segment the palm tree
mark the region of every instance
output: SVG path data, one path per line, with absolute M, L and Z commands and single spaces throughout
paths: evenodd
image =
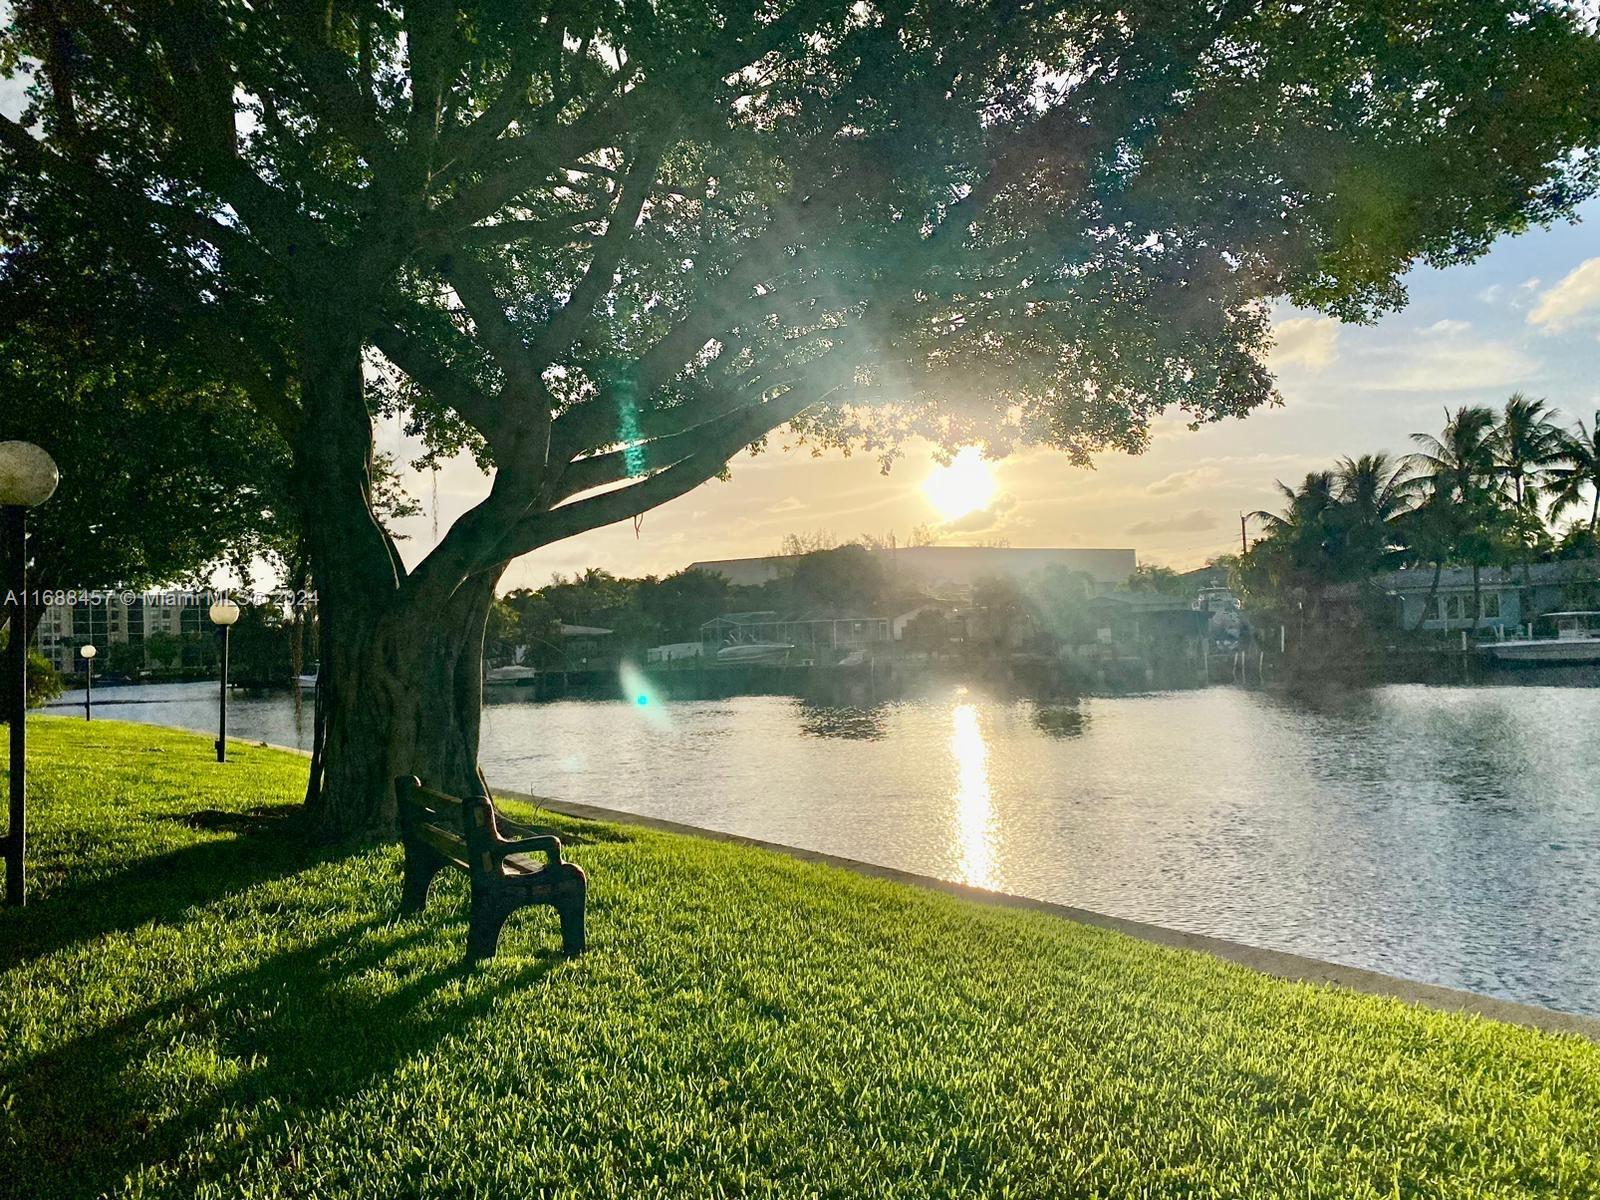
M 1538 485 L 1547 470 L 1561 460 L 1564 448 L 1563 431 L 1551 420 L 1558 414 L 1543 400 L 1532 399 L 1517 391 L 1507 401 L 1499 424 L 1494 433 L 1494 447 L 1498 469 L 1511 485 L 1512 498 L 1519 510 L 1537 504 Z
M 1339 556 L 1342 576 L 1361 579 L 1391 564 L 1396 552 L 1398 521 L 1412 508 L 1415 489 L 1411 485 L 1411 473 L 1406 463 L 1397 463 L 1385 452 L 1341 459 L 1335 469 L 1336 512 L 1330 514 L 1340 534 Z
M 1259 510 L 1249 515 L 1265 527 L 1267 548 L 1279 555 L 1294 586 L 1312 597 L 1314 612 L 1319 608 L 1323 587 L 1338 576 L 1337 536 L 1333 521 L 1338 504 L 1334 472 L 1309 472 L 1299 488 L 1293 488 L 1279 481 L 1274 481 L 1286 504 L 1282 514 Z
M 1579 420 L 1576 432 L 1563 434 L 1559 465 L 1550 470 L 1551 490 L 1550 516 L 1553 521 L 1563 512 L 1584 502 L 1584 492 L 1588 490 L 1591 513 L 1588 524 L 1590 534 L 1594 535 L 1600 527 L 1600 412 L 1596 412 L 1592 429 Z
M 1550 469 L 1562 459 L 1564 433 L 1551 419 L 1556 413 L 1542 400 L 1531 399 L 1519 391 L 1509 398 L 1494 436 L 1497 466 L 1503 479 L 1510 485 L 1511 498 L 1518 520 L 1517 540 L 1520 545 L 1525 594 L 1531 589 L 1530 566 L 1532 543 L 1543 537 L 1543 522 L 1540 512 L 1540 487 Z
M 1405 513 L 1400 522 L 1400 531 L 1408 558 L 1414 563 L 1430 563 L 1433 568 L 1432 580 L 1417 620 L 1411 631 L 1418 632 L 1433 613 L 1444 565 L 1449 558 L 1456 540 L 1456 516 L 1448 503 L 1429 496 Z
M 1310 472 L 1297 490 L 1279 480 L 1274 483 L 1287 504 L 1282 514 L 1261 510 L 1249 514 L 1250 518 L 1260 521 L 1270 534 L 1305 545 L 1320 541 L 1326 534 L 1325 517 L 1337 504 L 1334 472 Z
M 1488 407 L 1463 405 L 1452 414 L 1446 409 L 1446 424 L 1440 436 L 1416 432 L 1411 439 L 1420 449 L 1408 457 L 1405 464 L 1415 473 L 1416 487 L 1423 489 L 1438 513 L 1448 512 L 1453 519 L 1453 551 L 1457 557 L 1467 558 L 1472 568 L 1474 622 L 1481 611 L 1481 570 L 1491 543 L 1484 531 L 1493 523 L 1495 485 L 1500 475 L 1496 451 L 1496 414 Z

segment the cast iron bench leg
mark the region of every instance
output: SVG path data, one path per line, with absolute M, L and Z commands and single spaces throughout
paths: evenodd
M 503 896 L 475 890 L 471 903 L 466 959 L 469 964 L 489 959 L 495 956 L 500 935 L 506 921 L 518 905 Z
M 424 908 L 431 883 L 438 873 L 446 864 L 442 858 L 408 844 L 405 852 L 403 889 L 399 912 L 406 915 L 418 913 Z
M 583 953 L 586 947 L 585 920 L 585 900 L 586 888 L 580 888 L 576 893 L 556 902 L 556 907 L 560 919 L 564 953 L 570 956 Z

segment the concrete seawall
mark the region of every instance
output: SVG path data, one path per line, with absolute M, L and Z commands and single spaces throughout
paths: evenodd
M 1268 949 L 1009 893 L 995 892 L 921 874 L 768 841 L 597 806 L 497 789 L 496 794 L 572 817 L 630 825 L 761 848 L 804 861 L 830 865 L 864 875 L 935 890 L 980 903 L 1047 913 L 1171 948 L 1201 952 L 1282 979 L 1343 987 L 1359 993 L 1391 998 L 1446 1012 L 1469 1014 L 1555 1033 L 1572 1034 L 1600 1042 L 1600 1017 L 1573 1014 Z

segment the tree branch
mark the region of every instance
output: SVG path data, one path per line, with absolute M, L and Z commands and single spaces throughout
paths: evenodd
M 667 130 L 661 128 L 649 132 L 643 137 L 625 178 L 619 186 L 615 205 L 587 268 L 565 303 L 553 314 L 533 340 L 531 352 L 540 362 L 552 362 L 564 357 L 591 317 L 596 306 L 611 289 L 614 274 L 627 248 L 669 140 Z
M 544 397 L 540 376 L 544 363 L 531 353 L 520 332 L 510 320 L 486 270 L 467 254 L 449 255 L 440 266 L 441 275 L 454 289 L 474 323 L 480 338 L 504 376 L 506 382 L 502 398 L 524 404 Z
M 734 454 L 826 397 L 798 388 L 782 397 L 747 409 L 722 427 L 715 440 L 637 483 L 566 504 L 526 519 L 507 532 L 494 551 L 496 565 L 555 541 L 639 515 L 680 496 L 720 473 Z
M 282 281 L 284 273 L 270 254 L 242 230 L 224 224 L 201 213 L 153 198 L 106 176 L 95 169 L 62 156 L 27 132 L 20 124 L 0 114 L 0 144 L 28 166 L 34 173 L 56 179 L 84 200 L 103 209 L 118 211 L 133 220 L 145 222 L 205 243 L 224 254 L 234 252 L 248 257 L 266 274 Z
M 494 144 L 509 127 L 530 110 L 528 95 L 539 60 L 548 52 L 558 63 L 564 36 L 564 21 L 557 17 L 554 7 L 541 18 L 537 5 L 528 5 L 499 93 L 478 116 L 464 127 L 447 132 L 442 139 L 442 148 L 451 162 L 452 171 L 476 169 L 480 155 Z M 546 25 L 547 37 L 539 36 L 540 24 Z
M 464 420 L 482 433 L 492 447 L 506 444 L 508 435 L 503 423 L 503 409 L 458 371 L 434 354 L 424 343 L 397 324 L 382 323 L 376 326 L 370 333 L 370 342 L 418 386 L 451 408 Z

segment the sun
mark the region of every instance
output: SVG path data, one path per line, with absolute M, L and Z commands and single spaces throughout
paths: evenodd
M 993 502 L 998 486 L 992 465 L 983 459 L 977 447 L 970 446 L 961 449 L 948 465 L 935 466 L 922 485 L 924 495 L 945 521 L 950 521 L 987 507 Z

